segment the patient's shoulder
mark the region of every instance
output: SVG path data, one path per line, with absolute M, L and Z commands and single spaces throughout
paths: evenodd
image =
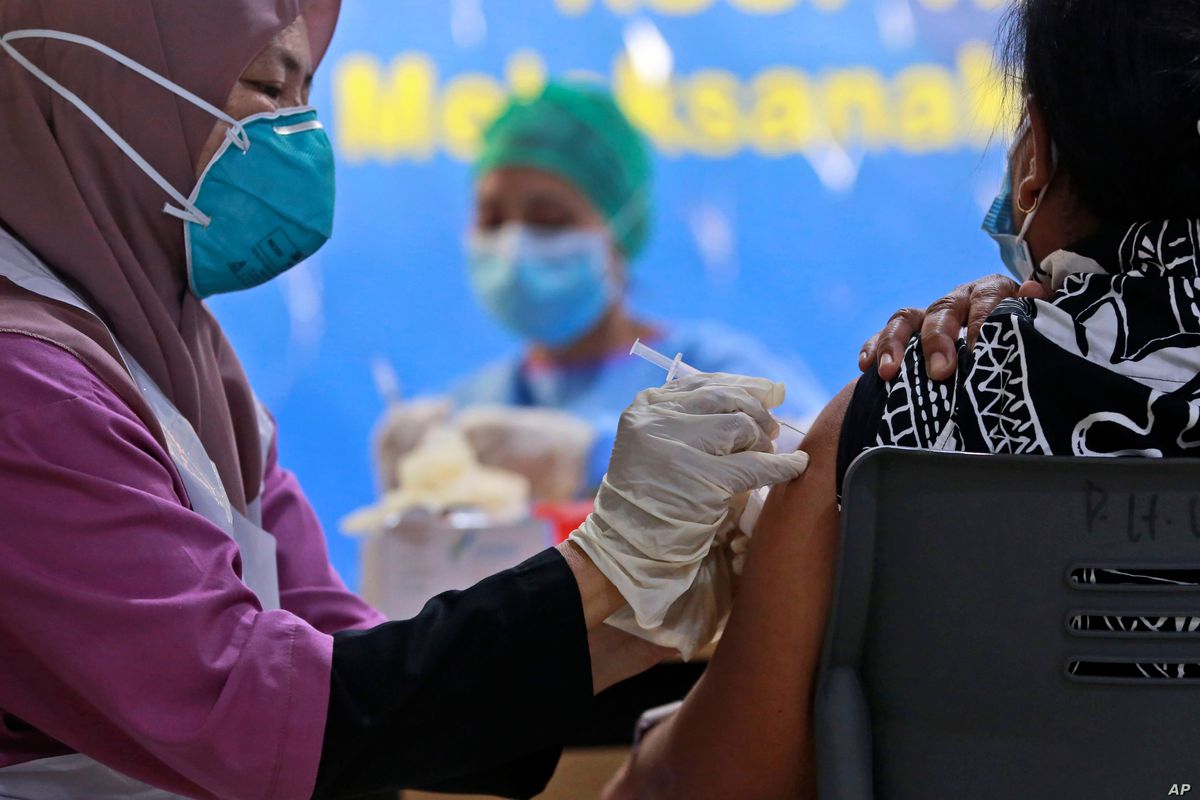
M 801 447 L 810 457 L 810 473 L 816 468 L 829 471 L 830 475 L 835 475 L 838 466 L 841 441 L 845 436 L 846 425 L 850 420 L 851 411 L 864 379 L 860 377 L 846 385 L 824 408 L 811 425 Z
M 772 490 L 759 524 L 770 524 L 769 520 L 774 517 L 776 521 L 787 520 L 787 524 L 799 524 L 804 519 L 820 515 L 837 508 L 836 497 L 839 461 L 839 449 L 848 413 L 858 386 L 863 382 L 861 378 L 850 383 L 829 402 L 810 427 L 801 448 L 809 457 L 809 464 L 802 478 Z

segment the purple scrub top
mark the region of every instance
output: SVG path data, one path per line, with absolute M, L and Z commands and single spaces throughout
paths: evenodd
M 277 537 L 281 610 L 264 612 L 239 578 L 237 547 L 224 532 L 187 507 L 185 489 L 169 455 L 127 405 L 78 359 L 55 345 L 19 334 L 0 334 L 0 655 L 0 767 L 79 751 L 127 775 L 177 793 L 198 797 L 306 798 L 311 795 L 320 755 L 328 701 L 333 632 L 372 627 L 385 619 L 346 588 L 330 564 L 323 532 L 294 475 L 279 467 L 274 444 L 268 456 L 263 499 L 263 527 Z

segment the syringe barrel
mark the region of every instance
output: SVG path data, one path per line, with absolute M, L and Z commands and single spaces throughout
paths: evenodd
M 643 359 L 667 371 L 669 380 L 699 374 L 699 370 L 687 364 L 682 361 L 682 354 L 678 354 L 673 358 L 665 355 L 644 344 L 638 338 L 631 349 L 630 353 Z
M 665 370 L 670 371 L 673 366 L 674 360 L 643 344 L 639 338 L 635 342 L 630 352 L 631 354 L 639 357 Z

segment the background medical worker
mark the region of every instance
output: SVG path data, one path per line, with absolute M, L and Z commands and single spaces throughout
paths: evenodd
M 263 283 L 318 249 L 330 234 L 333 200 L 332 153 L 315 111 L 305 106 L 312 73 L 334 30 L 337 0 L 41 0 L 0 6 L 0 563 L 0 798 L 340 798 L 407 786 L 525 795 L 536 794 L 552 772 L 563 733 L 587 712 L 592 692 L 657 661 L 663 651 L 600 624 L 627 601 L 636 617 L 650 622 L 694 596 L 693 581 L 728 521 L 729 499 L 748 485 L 791 479 L 805 468 L 805 457 L 769 455 L 767 407 L 780 400 L 771 382 L 713 375 L 642 395 L 623 418 L 608 491 L 573 539 L 467 591 L 436 598 L 413 620 L 389 623 L 347 590 L 330 566 L 319 524 L 294 477 L 279 466 L 272 426 L 202 297 Z M 653 556 L 659 546 L 673 550 L 671 562 Z
M 391 408 L 380 424 L 376 442 L 377 462 L 384 488 L 395 486 L 397 461 L 433 425 L 466 408 L 456 419 L 484 462 L 526 474 L 538 499 L 561 500 L 596 489 L 603 475 L 621 411 L 640 390 L 662 383 L 663 371 L 628 355 L 637 338 L 668 354 L 682 353 L 690 364 L 707 371 L 766 376 L 786 384 L 789 396 L 781 415 L 801 421 L 816 414 L 828 399 L 802 366 L 774 356 L 755 338 L 716 322 L 659 322 L 636 317 L 628 307 L 627 294 L 635 261 L 645 249 L 652 225 L 652 169 L 646 144 L 603 87 L 584 82 L 551 82 L 534 98 L 513 97 L 485 133 L 482 152 L 475 166 L 475 212 L 467 246 L 470 283 L 480 303 L 497 322 L 523 339 L 524 351 L 487 367 L 456 385 L 449 402 L 423 401 Z

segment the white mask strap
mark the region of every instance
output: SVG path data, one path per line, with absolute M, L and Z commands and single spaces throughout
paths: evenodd
M 180 219 L 207 226 L 212 220 L 172 185 L 138 153 L 135 149 L 84 101 L 34 64 L 13 47 L 9 42 L 25 39 L 52 39 L 81 45 L 96 50 L 230 125 L 229 137 L 241 150 L 247 150 L 249 143 L 245 131 L 237 120 L 196 95 L 166 79 L 124 55 L 93 39 L 59 31 L 40 29 L 14 30 L 0 37 L 0 47 L 22 66 L 51 89 L 74 106 L 90 120 L 128 157 L 181 207 L 165 205 L 164 212 Z
M 608 222 L 608 227 L 614 241 L 620 242 L 638 220 L 637 213 L 644 212 L 644 205 L 647 199 L 647 190 L 639 189 L 631 196 Z
M 1042 201 L 1048 191 L 1057 171 L 1058 161 L 1057 145 L 1051 142 L 1051 160 L 1052 170 L 1050 179 L 1047 183 L 1039 192 L 1031 209 L 1025 213 L 1025 219 L 1017 237 L 1020 241 L 1024 241 Z M 1030 132 L 1032 125 L 1031 118 L 1028 113 L 1023 118 L 1009 151 L 1009 163 L 1026 134 Z
M 1031 226 L 1034 218 L 1038 211 L 1042 200 L 1049 187 L 1048 183 L 1038 194 L 1032 208 L 1025 214 L 1025 218 L 1021 228 L 1017 236 L 1018 239 L 1024 241 Z
M 1008 153 L 1008 157 L 1010 161 L 1025 136 L 1030 130 L 1032 126 L 1031 117 L 1026 113 L 1023 117 L 1012 142 L 1009 147 Z

